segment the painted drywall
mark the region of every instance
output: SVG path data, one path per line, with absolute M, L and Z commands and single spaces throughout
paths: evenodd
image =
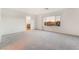
M 1 42 L 2 30 L 2 25 L 1 27 L 2 23 L 1 20 L 2 22 L 1 17 L 1 7 L 0 9 L 0 42 Z
M 42 20 L 41 16 L 37 16 L 36 18 L 35 25 L 36 23 L 36 28 L 34 29 L 38 29 L 41 30 L 42 28 Z
M 31 28 L 34 29 L 35 27 L 35 22 L 34 24 L 35 20 L 35 16 L 31 15 L 18 11 L 16 11 L 12 9 L 4 8 L 6 9 L 2 9 L 2 20 L 3 26 L 2 24 L 3 28 L 2 34 L 4 35 L 18 32 L 26 31 L 26 21 L 25 23 L 26 19 L 26 16 L 31 16 Z
M 25 19 L 25 17 L 26 15 L 19 12 L 8 9 L 2 9 L 2 20 L 3 26 L 2 24 L 3 28 L 3 33 L 2 34 L 4 35 L 18 32 L 23 31 L 24 31 Z
M 37 17 L 39 18 L 35 21 L 37 21 L 37 26 L 36 27 L 37 29 L 41 29 L 55 32 L 64 33 L 68 34 L 77 35 L 79 36 L 79 9 L 77 8 L 78 9 L 70 8 L 69 9 L 65 9 L 61 11 L 56 12 L 47 14 L 44 14 Z M 56 16 L 54 15 L 59 16 L 61 16 L 61 26 L 60 27 L 54 26 L 46 27 L 48 26 L 42 26 L 43 22 L 42 24 L 42 19 L 43 17 L 52 16 Z M 41 17 L 40 18 L 40 16 L 41 16 Z
M 64 12 L 64 14 L 63 14 L 61 19 L 62 19 L 61 27 L 61 31 L 64 33 L 74 34 L 75 35 L 79 35 L 79 8 L 76 9 L 72 8 L 74 9 L 69 9 Z

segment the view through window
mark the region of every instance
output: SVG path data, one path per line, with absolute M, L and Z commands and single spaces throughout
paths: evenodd
M 43 18 L 44 27 L 45 26 L 60 26 L 60 17 L 62 16 L 51 16 Z

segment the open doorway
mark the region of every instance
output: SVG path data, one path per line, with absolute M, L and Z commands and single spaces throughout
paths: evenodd
M 35 26 L 34 25 L 34 20 L 32 16 L 26 16 L 26 24 L 25 22 L 26 27 L 26 31 L 29 30 L 33 30 Z
M 26 30 L 31 30 L 31 17 L 30 16 L 26 16 Z
M 31 17 L 30 16 L 26 16 L 26 24 L 25 22 L 26 26 L 26 30 L 31 30 Z

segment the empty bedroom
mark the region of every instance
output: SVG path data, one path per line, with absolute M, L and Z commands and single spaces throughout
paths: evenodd
M 79 50 L 79 8 L 0 8 L 0 50 Z

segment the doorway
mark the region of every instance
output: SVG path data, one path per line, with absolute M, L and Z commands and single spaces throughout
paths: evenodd
M 34 18 L 31 16 L 26 16 L 26 21 L 25 26 L 26 24 L 26 30 L 33 30 L 35 27 L 34 23 L 35 25 Z
M 26 16 L 26 24 L 25 22 L 26 26 L 26 30 L 31 30 L 31 17 L 30 16 Z

